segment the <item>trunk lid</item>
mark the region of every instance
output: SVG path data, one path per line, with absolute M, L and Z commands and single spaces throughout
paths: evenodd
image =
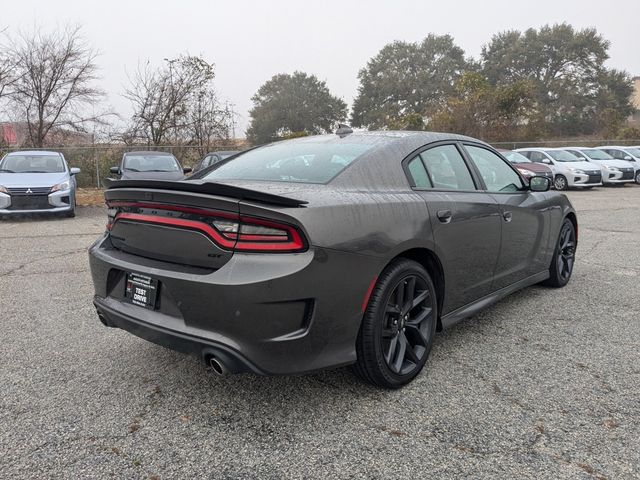
M 177 182 L 159 181 L 110 180 L 105 196 L 109 208 L 109 235 L 112 245 L 123 252 L 162 261 L 205 268 L 215 270 L 220 268 L 232 258 L 235 249 L 247 235 L 240 235 L 241 201 L 245 199 L 261 204 L 274 204 L 281 207 L 299 206 L 305 203 L 291 198 L 230 185 L 182 181 Z M 261 232 L 273 233 L 273 225 L 264 224 L 257 227 Z M 265 234 L 253 237 L 264 241 Z M 279 241 L 287 240 L 279 235 Z

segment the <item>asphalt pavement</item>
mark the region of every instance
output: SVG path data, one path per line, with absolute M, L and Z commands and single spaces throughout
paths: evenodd
M 412 384 L 398 391 L 383 391 L 362 383 L 347 368 L 296 377 L 214 376 L 200 362 L 100 324 L 93 308 L 87 248 L 104 230 L 106 215 L 101 207 L 79 208 L 77 219 L 24 218 L 0 221 L 0 478 L 6 478 L 422 478 L 640 478 L 640 186 L 626 186 L 568 193 L 579 213 L 579 243 L 573 279 L 565 289 L 527 288 L 438 336 L 425 370 Z

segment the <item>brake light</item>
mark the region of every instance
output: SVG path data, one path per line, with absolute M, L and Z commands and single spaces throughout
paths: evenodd
M 222 248 L 235 251 L 254 252 L 293 252 L 304 251 L 307 247 L 306 243 L 302 234 L 295 226 L 277 221 L 230 213 L 196 208 L 168 205 L 121 202 L 111 202 L 109 208 L 107 230 L 111 230 L 117 221 L 122 220 L 156 224 L 200 231 L 206 235 Z

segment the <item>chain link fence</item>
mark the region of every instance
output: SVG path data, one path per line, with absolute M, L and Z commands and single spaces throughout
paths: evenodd
M 170 152 L 179 160 L 183 167 L 193 167 L 208 151 L 199 146 L 151 146 L 111 145 L 90 145 L 84 146 L 49 147 L 40 149 L 26 148 L 0 148 L 0 158 L 11 151 L 28 150 L 38 150 L 57 151 L 64 155 L 70 167 L 78 167 L 82 171 L 76 177 L 79 188 L 98 188 L 103 186 L 102 181 L 111 175 L 110 167 L 119 165 L 124 152 L 148 150 Z M 212 147 L 210 151 L 233 150 L 239 150 L 238 144 L 220 145 Z
M 536 141 L 502 142 L 488 142 L 496 148 L 515 150 L 514 149 L 530 147 L 562 147 L 571 146 L 594 147 L 607 145 L 624 146 L 640 146 L 640 139 L 630 140 L 625 140 L 587 139 L 565 139 L 561 140 Z
M 141 146 L 119 145 L 89 145 L 85 146 L 52 147 L 41 150 L 49 150 L 61 152 L 65 157 L 70 167 L 79 167 L 82 171 L 77 177 L 78 186 L 82 188 L 102 188 L 102 180 L 110 176 L 110 167 L 119 165 L 124 153 L 130 151 L 150 150 L 170 152 L 186 167 L 193 167 L 208 151 L 199 146 Z M 586 139 L 574 140 L 564 140 L 517 142 L 496 142 L 491 144 L 496 148 L 513 149 L 528 147 L 560 147 L 569 145 L 591 147 L 602 145 L 640 145 L 640 140 L 622 140 Z M 212 146 L 211 151 L 232 150 L 242 149 L 236 144 Z M 25 148 L 0 148 L 0 158 L 10 151 L 25 150 Z

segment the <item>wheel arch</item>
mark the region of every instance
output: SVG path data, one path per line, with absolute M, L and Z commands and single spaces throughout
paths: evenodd
M 569 219 L 572 223 L 574 227 L 576 238 L 576 245 L 578 242 L 579 237 L 578 232 L 578 226 L 577 217 L 575 213 L 571 211 L 565 215 L 565 218 Z
M 417 262 L 425 268 L 433 281 L 436 292 L 438 310 L 437 327 L 437 331 L 442 331 L 442 326 L 441 317 L 444 298 L 445 286 L 444 270 L 441 262 L 435 252 L 427 248 L 411 248 L 400 253 L 388 262 L 387 266 L 399 258 L 406 258 Z

